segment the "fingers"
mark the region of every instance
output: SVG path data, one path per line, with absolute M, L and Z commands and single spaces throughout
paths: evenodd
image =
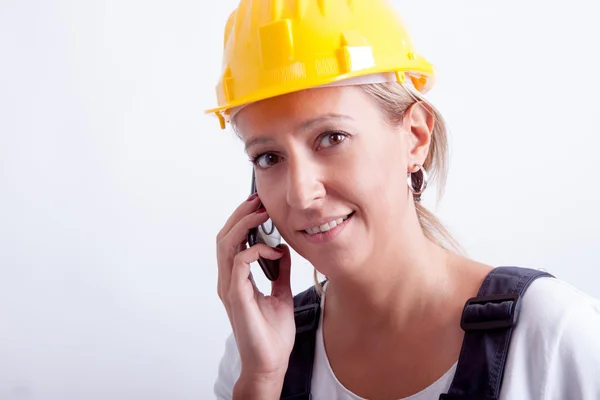
M 234 251 L 240 243 L 246 242 L 249 230 L 258 226 L 266 222 L 269 218 L 268 214 L 264 208 L 258 210 L 241 218 L 222 239 L 222 246 L 227 250 Z
M 288 245 L 282 244 L 277 247 L 284 251 L 279 261 L 279 276 L 277 280 L 272 283 L 272 296 L 277 297 L 283 301 L 293 301 L 293 296 L 291 288 L 291 255 Z
M 250 264 L 257 261 L 259 257 L 274 260 L 281 258 L 285 252 L 268 246 L 263 244 L 257 244 L 237 254 L 234 259 L 233 268 L 229 290 L 230 301 L 239 301 L 244 302 L 254 296 L 254 287 L 251 281 L 248 279 L 250 274 Z
M 237 207 L 236 209 L 230 216 L 222 228 L 217 236 L 217 242 L 219 242 L 232 228 L 241 219 L 245 216 L 257 210 L 259 206 L 260 201 L 257 195 L 253 195 Z
M 246 246 L 245 244 L 249 230 L 258 226 L 267 221 L 269 217 L 264 208 L 259 210 L 245 216 L 238 221 L 235 225 L 217 244 L 217 252 L 219 272 L 219 291 L 227 291 L 231 280 L 232 265 L 234 256 L 240 253 Z

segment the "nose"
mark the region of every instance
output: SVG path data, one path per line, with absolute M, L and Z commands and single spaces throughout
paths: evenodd
M 289 206 L 296 209 L 303 210 L 307 209 L 314 205 L 318 200 L 324 197 L 325 193 L 325 188 L 322 182 L 318 166 L 304 160 L 303 162 L 297 161 L 293 162 L 289 162 L 287 181 L 287 192 L 286 199 Z

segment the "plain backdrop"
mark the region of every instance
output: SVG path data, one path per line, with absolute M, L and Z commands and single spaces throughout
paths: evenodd
M 217 366 L 231 327 L 216 292 L 215 236 L 234 208 L 248 196 L 251 168 L 240 142 L 230 131 L 220 131 L 217 119 L 202 112 L 215 104 L 214 87 L 220 72 L 223 26 L 236 1 L 230 0 L 209 1 L 73 0 L 0 0 L 0 400 L 210 399 Z M 446 195 L 438 205 L 432 189 L 425 196 L 425 203 L 441 217 L 472 258 L 494 265 L 517 265 L 545 269 L 591 295 L 600 297 L 598 228 L 600 224 L 598 173 L 600 74 L 598 0 L 506 0 L 501 2 L 473 0 L 395 1 L 419 51 L 438 67 L 438 81 L 429 97 L 441 110 L 451 127 L 451 163 Z M 296 293 L 312 283 L 312 266 L 294 255 L 293 289 Z M 257 272 L 261 289 L 268 287 Z

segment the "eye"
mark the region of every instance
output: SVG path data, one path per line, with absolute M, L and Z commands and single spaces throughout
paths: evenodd
M 277 155 L 273 153 L 264 153 L 260 155 L 259 155 L 254 158 L 253 163 L 259 167 L 259 168 L 266 169 L 271 167 L 275 165 L 280 162 L 281 158 Z
M 334 146 L 339 144 L 345 140 L 349 136 L 342 132 L 326 132 L 322 137 L 319 143 L 319 148 L 325 148 Z

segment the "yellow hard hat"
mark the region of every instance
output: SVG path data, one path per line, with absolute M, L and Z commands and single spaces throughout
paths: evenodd
M 237 9 L 232 12 L 226 24 L 225 30 L 222 72 L 216 90 L 218 106 L 204 112 L 217 114 L 224 129 L 227 115 L 232 108 L 283 94 L 333 83 L 355 77 L 393 71 L 397 80 L 402 83 L 407 75 L 417 90 L 427 92 L 433 80 L 433 66 L 422 57 L 415 53 L 408 34 L 402 22 L 389 1 L 383 0 L 241 0 Z

